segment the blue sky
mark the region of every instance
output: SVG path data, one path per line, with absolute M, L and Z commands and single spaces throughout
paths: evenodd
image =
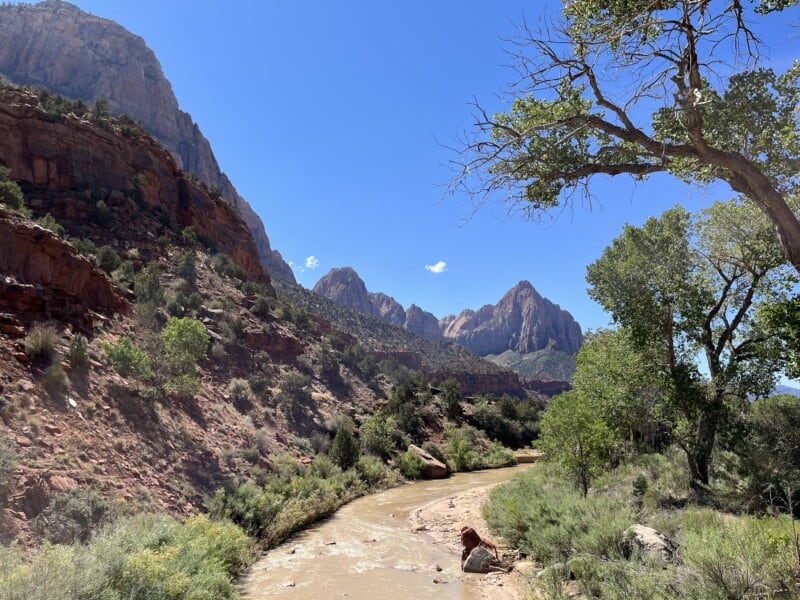
M 529 222 L 497 203 L 474 212 L 469 197 L 444 195 L 454 154 L 446 148 L 472 123 L 470 103 L 474 98 L 495 111 L 507 106 L 499 95 L 515 77 L 506 43 L 524 16 L 530 23 L 560 10 L 562 0 L 426 2 L 243 0 L 136 0 L 72 0 L 84 10 L 114 20 L 145 39 L 159 59 L 183 110 L 189 112 L 209 139 L 222 168 L 262 218 L 272 243 L 294 267 L 299 282 L 309 288 L 332 267 L 353 266 L 371 290 L 391 294 L 406 307 L 414 303 L 440 316 L 495 302 L 519 280 L 527 279 L 544 295 L 571 312 L 584 329 L 602 327 L 609 319 L 586 295 L 585 269 L 628 222 L 637 224 L 679 202 L 695 211 L 730 194 L 724 187 L 705 189 L 684 187 L 664 175 L 637 185 L 620 178 L 598 182 L 592 207 L 575 206 L 538 222 Z M 800 54 L 800 27 L 786 27 L 787 20 L 798 21 L 800 11 L 794 9 L 772 20 L 766 35 L 774 61 L 785 64 Z

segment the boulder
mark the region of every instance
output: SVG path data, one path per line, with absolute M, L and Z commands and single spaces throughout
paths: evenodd
M 490 572 L 492 568 L 499 564 L 499 560 L 483 546 L 479 545 L 473 549 L 465 560 L 462 568 L 464 572 L 485 574 Z
M 629 558 L 633 555 L 638 554 L 645 554 L 668 562 L 672 560 L 677 545 L 671 540 L 661 533 L 654 529 L 640 524 L 634 524 L 624 531 L 623 536 L 622 544 L 624 555 Z
M 447 466 L 423 449 L 413 444 L 411 444 L 408 449 L 415 453 L 421 458 L 423 465 L 422 476 L 427 479 L 433 479 L 444 478 L 448 475 Z

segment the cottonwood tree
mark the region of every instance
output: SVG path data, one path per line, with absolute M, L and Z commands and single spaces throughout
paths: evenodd
M 667 172 L 686 182 L 703 184 L 722 179 L 767 214 L 788 260 L 800 271 L 800 223 L 792 206 L 800 181 L 800 62 L 780 75 L 764 62 L 763 43 L 755 31 L 766 13 L 787 10 L 792 15 L 799 0 L 566 0 L 560 21 L 539 31 L 524 25 L 515 53 L 520 74 L 510 110 L 492 115 L 477 105 L 475 131 L 463 142 L 452 189 L 465 189 L 482 201 L 500 192 L 505 201 L 532 216 L 588 192 L 594 176 L 627 174 L 639 180 L 653 173 Z
M 694 488 L 708 483 L 711 455 L 730 400 L 767 394 L 774 386 L 776 374 L 785 362 L 779 341 L 759 318 L 759 306 L 785 299 L 796 279 L 776 243 L 766 218 L 751 204 L 731 201 L 716 203 L 696 218 L 680 207 L 668 210 L 659 218 L 649 218 L 642 227 L 626 226 L 598 260 L 588 267 L 589 294 L 612 315 L 613 320 L 629 332 L 634 343 L 661 358 L 654 368 L 658 368 L 669 383 L 667 399 L 678 418 L 674 436 L 686 454 Z

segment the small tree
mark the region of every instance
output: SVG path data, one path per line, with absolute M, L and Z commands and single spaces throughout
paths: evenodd
M 167 386 L 170 390 L 181 394 L 192 395 L 196 393 L 200 383 L 196 368 L 197 362 L 206 354 L 210 340 L 210 336 L 202 322 L 189 317 L 183 318 L 170 317 L 161 334 L 161 340 L 166 360 L 170 371 L 170 375 Z
M 338 428 L 333 440 L 329 453 L 331 460 L 339 466 L 344 471 L 353 467 L 357 462 L 360 455 L 359 444 L 347 424 L 343 423 Z
M 4 204 L 14 210 L 20 210 L 24 205 L 24 197 L 20 187 L 17 183 L 9 179 L 10 170 L 6 167 L 0 165 L 0 204 Z
M 445 381 L 442 385 L 442 398 L 447 416 L 452 419 L 459 419 L 464 415 L 460 404 L 463 398 L 461 388 L 457 381 L 451 378 Z
M 151 364 L 150 359 L 145 352 L 140 349 L 126 336 L 121 336 L 116 343 L 104 342 L 103 347 L 107 357 L 116 371 L 125 376 L 133 376 L 139 379 L 149 379 L 152 375 Z
M 360 434 L 363 446 L 366 452 L 373 454 L 382 458 L 388 458 L 395 446 L 394 439 L 396 427 L 396 419 L 392 416 L 387 416 L 380 412 L 376 412 L 363 422 L 360 429 Z
M 552 400 L 544 414 L 540 426 L 540 437 L 536 445 L 545 453 L 545 459 L 562 464 L 575 478 L 586 497 L 592 479 L 601 473 L 608 463 L 613 446 L 613 433 L 582 394 L 575 392 L 567 392 L 561 394 Z

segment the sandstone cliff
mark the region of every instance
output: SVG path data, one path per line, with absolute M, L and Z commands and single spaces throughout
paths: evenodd
M 443 332 L 445 337 L 456 341 L 479 355 L 500 354 L 507 350 L 512 350 L 520 354 L 529 353 L 548 348 L 573 355 L 580 348 L 582 337 L 580 326 L 569 313 L 540 295 L 528 281 L 521 281 L 504 295 L 496 305 L 487 305 L 476 311 L 466 310 L 457 316 L 450 316 L 443 319 Z
M 36 95 L 8 88 L 0 98 L 0 162 L 10 168 L 10 177 L 23 187 L 28 205 L 38 214 L 51 213 L 70 231 L 78 231 L 92 221 L 99 200 L 106 204 L 108 219 L 132 224 L 126 227 L 112 228 L 107 241 L 120 248 L 139 247 L 145 239 L 155 247 L 159 232 L 154 227 L 181 229 L 192 226 L 240 265 L 250 279 L 269 285 L 270 280 L 260 263 L 257 249 L 240 216 L 218 195 L 192 183 L 180 170 L 171 155 L 147 134 L 132 131 L 122 134 L 115 123 L 107 120 L 96 123 L 71 115 L 56 118 L 45 111 Z M 142 209 L 145 205 L 160 215 L 160 221 L 151 227 L 144 220 Z
M 112 114 L 125 113 L 142 123 L 174 157 L 178 167 L 218 190 L 223 198 L 243 217 L 254 238 L 261 261 L 273 276 L 294 281 L 291 269 L 276 250 L 272 249 L 261 220 L 220 169 L 209 143 L 189 114 L 182 111 L 158 60 L 142 39 L 112 21 L 88 14 L 71 4 L 58 0 L 47 0 L 34 5 L 24 4 L 0 6 L 0 72 L 12 81 L 42 86 L 71 98 L 92 101 L 104 97 Z

